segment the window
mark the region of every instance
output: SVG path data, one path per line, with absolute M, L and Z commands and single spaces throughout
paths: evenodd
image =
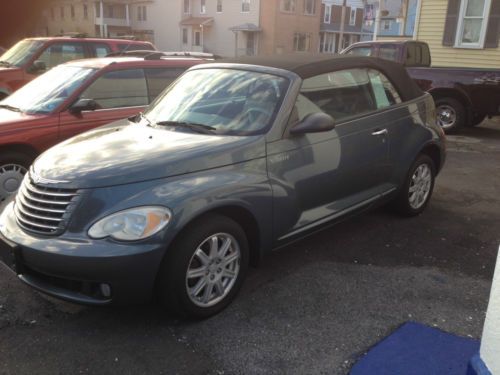
M 294 38 L 294 51 L 300 52 L 309 51 L 310 45 L 310 41 L 311 35 L 306 33 L 295 33 Z
M 141 21 L 146 21 L 147 19 L 147 13 L 146 6 L 139 6 L 138 9 L 138 20 Z
M 104 57 L 108 55 L 111 51 L 110 47 L 106 44 L 102 43 L 92 43 L 91 46 L 92 49 L 95 57 Z
M 64 6 L 61 6 L 60 9 L 60 15 L 61 19 L 64 19 Z
M 378 57 L 384 59 L 397 62 L 399 61 L 398 56 L 399 50 L 397 46 L 391 45 L 381 45 L 380 44 Z
M 223 7 L 222 0 L 217 0 L 217 6 L 216 10 L 219 14 L 220 13 L 223 11 Z
M 321 34 L 320 48 L 320 52 L 325 53 L 335 53 L 336 41 L 336 35 L 333 33 L 326 32 Z
M 245 13 L 248 12 L 250 12 L 250 0 L 242 0 L 241 7 L 241 11 Z
M 183 7 L 183 8 L 185 14 L 189 14 L 190 12 L 190 0 L 184 0 Z
M 193 45 L 196 46 L 201 46 L 201 32 L 199 31 L 194 31 L 194 41 Z
M 188 44 L 188 30 L 187 28 L 183 28 L 182 31 L 182 43 L 184 44 Z
M 351 55 L 360 56 L 372 56 L 372 51 L 371 47 L 357 47 L 348 51 L 347 54 Z
M 284 12 L 295 12 L 295 8 L 296 2 L 295 0 L 281 0 L 281 10 Z
M 323 74 L 313 77 L 304 80 L 296 105 L 299 121 L 303 120 L 309 114 L 321 111 L 328 114 L 338 121 L 371 112 L 377 109 L 377 105 L 373 96 L 370 78 L 366 69 L 349 69 L 330 73 Z
M 166 88 L 178 77 L 187 69 L 184 68 L 153 68 L 149 69 L 145 69 L 145 75 L 149 93 L 149 102 L 151 102 Z
M 84 19 L 88 19 L 88 7 L 85 3 L 83 6 L 83 9 Z
M 82 44 L 78 43 L 57 43 L 51 45 L 39 56 L 38 60 L 42 61 L 46 64 L 47 70 L 51 68 L 58 65 L 71 60 L 82 59 L 86 57 L 84 52 L 84 48 Z
M 354 26 L 356 23 L 357 9 L 355 8 L 351 8 L 350 15 L 349 25 Z
M 378 109 L 385 108 L 402 102 L 401 98 L 399 94 L 387 77 L 381 73 L 375 70 L 369 70 L 368 72 L 376 104 Z
M 304 14 L 309 15 L 315 15 L 316 11 L 316 1 L 314 0 L 305 0 L 304 3 Z
M 486 31 L 488 16 L 488 12 L 490 8 L 490 0 L 463 0 L 460 11 L 459 23 L 457 29 L 456 45 L 462 47 L 483 47 Z
M 105 17 L 112 18 L 114 18 L 114 6 L 112 5 L 108 5 L 106 8 Z
M 144 72 L 142 69 L 131 69 L 129 70 L 121 70 L 107 73 L 100 77 L 85 90 L 81 97 L 87 99 L 92 99 L 96 101 L 100 108 L 107 109 L 124 107 L 141 106 L 147 105 L 149 100 Z
M 202 14 L 206 13 L 206 0 L 200 0 L 200 13 Z
M 392 25 L 392 21 L 390 20 L 383 20 L 381 21 L 382 23 L 382 27 L 381 25 L 382 30 L 383 30 L 387 31 L 391 29 Z
M 119 44 L 117 45 L 119 50 L 121 51 L 134 50 L 154 50 L 153 46 L 150 44 L 133 43 L 130 43 L 126 44 Z
M 74 5 L 72 5 L 70 6 L 70 10 L 71 18 L 74 19 L 75 17 L 75 12 Z
M 325 5 L 324 23 L 330 24 L 329 23 L 331 22 L 331 18 L 332 6 L 330 5 Z

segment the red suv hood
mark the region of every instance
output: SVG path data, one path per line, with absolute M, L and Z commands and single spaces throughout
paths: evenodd
M 39 123 L 50 116 L 47 115 L 32 115 L 24 113 L 15 112 L 7 109 L 0 108 L 0 135 L 5 135 L 5 134 L 23 130 L 31 128 L 36 125 L 37 126 L 42 125 Z

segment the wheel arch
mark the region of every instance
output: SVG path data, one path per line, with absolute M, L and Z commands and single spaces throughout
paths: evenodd
M 450 97 L 455 99 L 462 104 L 467 115 L 467 117 L 469 120 L 472 113 L 471 109 L 472 105 L 471 100 L 467 94 L 460 90 L 455 88 L 437 88 L 429 91 L 435 101 L 443 98 Z
M 440 170 L 443 162 L 443 158 L 440 147 L 434 143 L 429 143 L 423 147 L 419 153 L 419 154 L 423 154 L 429 156 L 433 161 L 435 165 L 436 171 L 437 174 Z
M 16 143 L 12 144 L 0 145 L 0 155 L 3 155 L 10 152 L 13 153 L 19 153 L 24 154 L 28 156 L 34 160 L 40 153 L 37 149 L 30 145 L 21 143 Z

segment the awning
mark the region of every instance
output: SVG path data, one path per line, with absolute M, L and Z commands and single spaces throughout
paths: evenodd
M 207 26 L 211 26 L 214 20 L 212 17 L 191 17 L 186 19 L 185 19 L 180 22 L 180 25 L 185 26 L 196 26 L 200 27 Z
M 230 30 L 234 32 L 242 31 L 243 32 L 261 32 L 262 30 L 262 28 L 251 23 L 247 23 L 240 25 L 231 27 Z

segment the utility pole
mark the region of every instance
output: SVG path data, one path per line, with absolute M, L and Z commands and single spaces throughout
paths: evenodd
M 346 12 L 347 0 L 343 0 L 341 15 L 340 33 L 339 36 L 339 47 L 340 47 L 338 52 L 339 52 L 344 49 L 343 38 L 344 38 L 345 22 Z

